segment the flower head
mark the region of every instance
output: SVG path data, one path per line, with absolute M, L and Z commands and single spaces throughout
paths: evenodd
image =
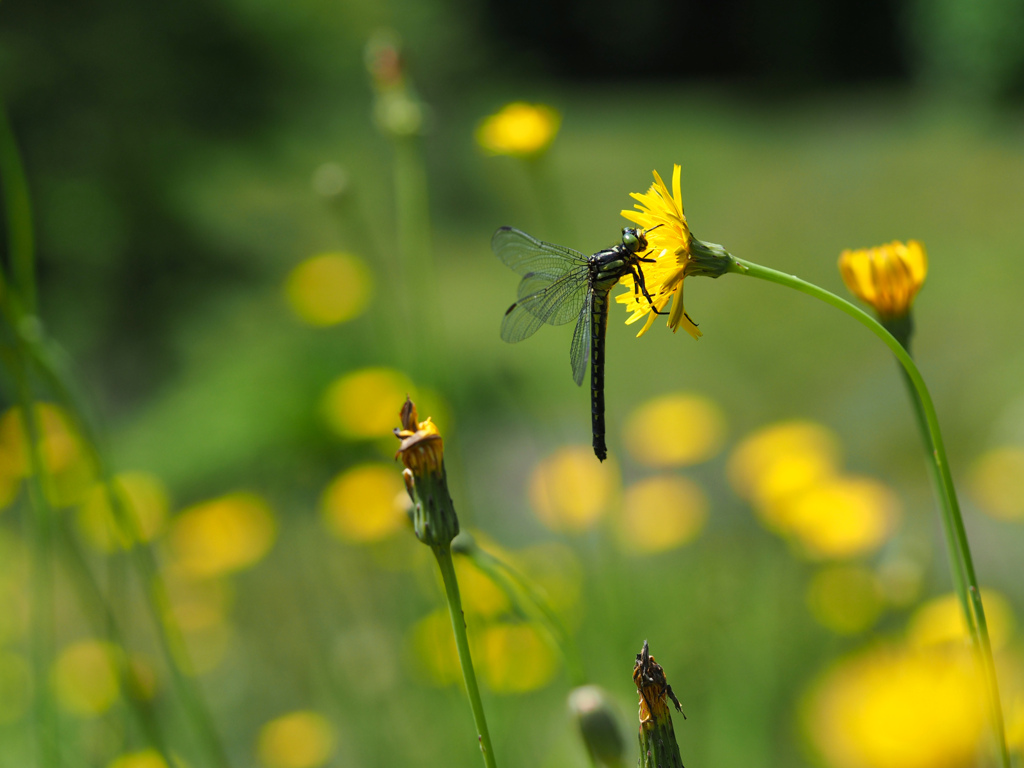
M 703 334 L 685 311 L 683 303 L 683 283 L 686 276 L 696 274 L 717 277 L 727 270 L 730 258 L 720 246 L 703 243 L 691 234 L 683 209 L 680 187 L 681 166 L 675 164 L 673 170 L 671 193 L 656 170 L 653 174 L 655 181 L 646 193 L 630 193 L 639 202 L 634 207 L 638 210 L 622 210 L 622 216 L 644 228 L 649 247 L 646 257 L 655 259 L 654 263 L 644 263 L 642 268 L 647 290 L 654 302 L 652 303 L 636 288 L 633 278 L 627 274 L 620 282 L 628 291 L 615 298 L 632 313 L 626 322 L 631 324 L 647 316 L 647 320 L 637 336 L 646 332 L 653 322 L 656 312 L 660 313 L 674 296 L 674 301 L 667 324 L 676 332 L 680 325 L 696 340 Z
M 401 458 L 404 465 L 416 475 L 428 472 L 439 473 L 443 467 L 443 441 L 439 431 L 429 416 L 424 422 L 418 422 L 418 415 L 414 404 L 408 397 L 401 411 L 402 428 L 393 430 L 395 435 L 402 441 L 395 458 Z
M 873 248 L 842 251 L 839 260 L 839 268 L 845 283 L 849 290 L 864 302 L 872 306 L 883 320 L 891 320 L 904 317 L 909 313 L 914 299 L 925 279 L 927 272 L 927 259 L 924 247 L 918 241 L 910 240 L 905 244 L 897 241 Z
M 561 117 L 557 111 L 545 105 L 534 105 L 521 102 L 515 102 L 507 105 L 495 114 L 484 119 L 477 128 L 476 139 L 479 145 L 492 154 L 532 157 L 540 154 L 550 145 L 559 129 Z
M 402 441 L 395 458 L 400 458 L 405 466 L 403 477 L 407 491 L 413 504 L 412 516 L 414 529 L 418 538 L 424 543 L 436 547 L 447 547 L 459 532 L 459 522 L 448 490 L 443 458 L 443 441 L 438 430 L 429 417 L 420 423 L 415 406 L 408 397 L 401 410 L 402 427 L 394 430 L 394 435 Z

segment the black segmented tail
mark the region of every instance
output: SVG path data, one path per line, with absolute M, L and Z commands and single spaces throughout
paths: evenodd
M 595 292 L 592 320 L 591 359 L 591 391 L 593 446 L 595 454 L 599 460 L 604 461 L 607 457 L 607 450 L 605 442 L 605 415 L 604 384 L 605 362 L 604 358 L 608 311 L 607 301 L 609 292 L 602 294 Z

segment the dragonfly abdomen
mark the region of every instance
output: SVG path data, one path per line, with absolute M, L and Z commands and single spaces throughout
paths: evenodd
M 605 342 L 608 318 L 608 299 L 610 292 L 610 287 L 604 290 L 594 289 L 592 313 L 591 360 L 591 389 L 593 449 L 599 460 L 604 461 L 607 457 L 607 449 L 605 441 L 605 402 L 604 398 L 605 350 Z

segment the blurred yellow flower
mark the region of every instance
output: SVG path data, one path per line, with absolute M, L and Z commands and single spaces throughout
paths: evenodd
M 120 474 L 114 480 L 114 487 L 120 495 L 125 511 L 134 516 L 136 526 L 143 541 L 151 541 L 163 530 L 169 514 L 170 503 L 166 488 L 157 476 L 146 473 L 137 472 Z M 97 483 L 87 495 L 76 516 L 77 525 L 85 540 L 98 551 L 109 553 L 116 548 L 127 548 L 130 544 L 129 531 L 120 531 L 109 503 L 105 486 Z
M 400 474 L 393 465 L 379 464 L 363 464 L 347 470 L 336 476 L 324 491 L 320 506 L 324 521 L 332 532 L 345 541 L 360 543 L 379 541 L 388 537 L 403 527 L 407 520 L 403 506 L 407 501 L 406 491 Z
M 323 411 L 329 425 L 340 436 L 351 439 L 366 439 L 391 437 L 397 410 L 396 404 L 402 403 L 408 395 L 414 394 L 412 384 L 406 376 L 397 370 L 386 368 L 367 368 L 342 375 L 330 385 L 324 396 Z
M 262 763 L 269 768 L 317 768 L 329 760 L 333 752 L 336 740 L 335 732 L 327 718 L 318 712 L 307 710 L 300 710 L 281 716 L 265 724 L 259 731 L 257 752 Z
M 346 253 L 324 253 L 309 258 L 297 265 L 288 275 L 285 286 L 285 292 L 290 306 L 297 316 L 309 325 L 321 327 L 339 324 L 353 319 L 361 314 L 369 303 L 372 290 L 372 281 L 369 271 L 361 259 Z
M 937 651 L 916 652 L 899 648 L 879 647 L 840 662 L 824 674 L 805 701 L 803 721 L 812 742 L 833 768 L 951 768 L 974 765 L 985 731 L 981 692 L 975 676 L 973 661 L 968 654 Z
M 924 247 L 917 241 L 911 240 L 904 244 L 897 241 L 873 248 L 843 251 L 839 259 L 839 268 L 847 288 L 860 299 L 874 308 L 882 319 L 893 319 L 905 316 L 910 310 L 914 299 L 925 279 L 927 272 L 927 259 Z
M 813 558 L 848 558 L 874 551 L 884 542 L 895 528 L 901 513 L 901 506 L 897 497 L 887 486 L 869 478 L 837 477 L 818 484 L 780 503 L 772 516 L 783 531 L 795 539 L 807 555 Z
M 591 448 L 578 446 L 561 449 L 538 464 L 531 475 L 529 493 L 532 506 L 539 519 L 551 530 L 577 532 L 590 528 L 605 514 L 618 484 L 617 472 L 611 462 L 594 462 Z
M 410 636 L 413 654 L 418 663 L 418 671 L 424 672 L 431 683 L 439 687 L 452 685 L 462 680 L 461 668 L 449 614 L 444 610 L 438 609 L 420 620 L 413 626 Z M 480 659 L 475 644 L 475 635 L 470 635 L 471 648 L 474 659 Z
M 137 752 L 129 753 L 120 756 L 109 764 L 107 768 L 169 768 L 166 762 L 157 750 L 150 749 Z
M 461 557 L 455 559 L 455 568 L 461 597 L 465 611 L 485 619 L 492 619 L 508 612 L 511 607 L 505 592 L 467 558 Z
M 651 399 L 634 410 L 627 420 L 624 431 L 626 447 L 638 462 L 655 467 L 684 466 L 704 462 L 718 453 L 724 440 L 725 418 L 719 406 L 708 398 L 696 394 L 676 393 Z
M 708 518 L 708 497 L 697 484 L 687 478 L 667 475 L 642 480 L 627 488 L 624 495 L 623 512 L 620 524 L 619 538 L 625 548 L 642 553 L 662 552 L 689 542 L 699 534 Z
M 813 575 L 807 589 L 806 600 L 812 616 L 823 626 L 839 635 L 854 635 L 870 629 L 881 615 L 883 608 L 883 591 L 879 578 L 868 568 L 857 565 L 835 565 L 822 568 Z
M 770 525 L 775 523 L 770 517 L 772 504 L 834 475 L 838 470 L 841 459 L 839 441 L 833 432 L 821 425 L 808 421 L 794 420 L 773 424 L 751 433 L 734 449 L 728 463 L 728 474 L 732 485 L 740 496 L 752 502 Z
M 496 623 L 486 627 L 480 640 L 481 652 L 479 656 L 484 678 L 491 690 L 497 693 L 523 693 L 544 687 L 552 680 L 557 669 L 557 660 L 551 648 L 532 625 L 520 624 Z
M 84 640 L 65 647 L 56 658 L 51 675 L 52 683 L 57 700 L 63 709 L 73 714 L 88 718 L 97 716 L 107 711 L 121 695 L 114 655 L 122 652 L 116 646 L 95 640 Z
M 683 282 L 693 261 L 691 251 L 693 240 L 683 209 L 681 193 L 681 165 L 674 164 L 671 194 L 657 171 L 653 172 L 655 181 L 646 193 L 630 193 L 640 203 L 633 206 L 638 210 L 622 210 L 622 215 L 645 230 L 649 248 L 648 257 L 657 258 L 655 263 L 642 265 L 647 289 L 659 313 L 674 298 L 668 324 L 675 333 L 680 325 L 696 340 L 703 334 L 685 312 L 683 302 Z M 632 324 L 646 317 L 646 322 L 637 335 L 643 335 L 652 324 L 656 316 L 644 295 L 635 289 L 633 278 L 627 274 L 618 281 L 627 291 L 615 297 L 616 301 L 624 304 L 631 314 L 625 323 Z
M 1016 446 L 1006 446 L 990 450 L 975 460 L 970 470 L 969 480 L 971 493 L 981 510 L 996 518 L 1006 520 L 1024 520 L 1024 490 L 1021 485 L 1024 474 L 1024 447 Z
M 51 503 L 59 508 L 77 503 L 94 481 L 93 474 L 78 437 L 67 414 L 59 407 L 51 403 L 37 402 L 35 409 L 41 433 L 40 445 L 43 463 L 49 474 L 46 491 Z M 7 469 L 3 474 L 8 476 L 7 494 L 13 497 L 16 487 L 10 487 L 11 475 L 27 476 L 29 472 L 29 456 L 19 408 L 13 407 L 0 416 L 0 456 L 7 464 Z
M 917 648 L 946 644 L 962 646 L 968 642 L 969 636 L 959 599 L 956 595 L 951 593 L 931 600 L 920 606 L 909 619 L 907 630 L 907 640 L 910 645 Z M 992 649 L 998 651 L 1006 646 L 1014 631 L 1015 619 L 1011 605 L 1003 595 L 993 590 L 982 589 L 981 593 Z
M 0 651 L 0 724 L 6 724 L 15 722 L 23 717 L 29 705 L 29 692 L 32 686 L 32 680 L 30 667 L 26 659 L 18 654 L 7 651 Z
M 236 492 L 194 506 L 180 513 L 172 520 L 168 538 L 175 565 L 188 575 L 202 578 L 218 576 L 250 567 L 263 558 L 271 548 L 276 537 L 276 524 L 270 508 L 262 498 L 252 493 Z
M 476 139 L 479 145 L 492 154 L 528 157 L 537 155 L 546 150 L 559 130 L 561 118 L 558 112 L 545 105 L 516 102 L 507 105 L 495 114 L 483 119 L 476 131 Z

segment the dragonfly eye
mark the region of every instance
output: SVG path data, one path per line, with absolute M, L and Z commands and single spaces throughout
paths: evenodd
M 632 228 L 624 228 L 622 232 L 622 242 L 628 250 L 635 253 L 640 248 L 640 236 L 636 229 Z

